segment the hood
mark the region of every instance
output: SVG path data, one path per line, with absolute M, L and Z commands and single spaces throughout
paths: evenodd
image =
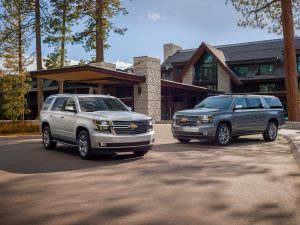
M 200 108 L 198 109 L 191 109 L 179 111 L 174 114 L 176 115 L 180 115 L 191 116 L 208 115 L 212 115 L 219 114 L 217 113 L 228 111 L 223 109 L 206 108 Z
M 128 111 L 99 111 L 95 112 L 82 112 L 80 113 L 86 117 L 89 117 L 93 119 L 101 120 L 118 121 L 125 121 L 142 120 L 146 120 L 151 119 L 151 118 L 145 115 L 139 113 Z

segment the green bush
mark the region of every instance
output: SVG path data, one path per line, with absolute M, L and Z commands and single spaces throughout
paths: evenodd
M 39 132 L 39 128 L 37 124 L 27 123 L 0 123 L 0 134 L 5 134 L 22 133 L 37 133 Z

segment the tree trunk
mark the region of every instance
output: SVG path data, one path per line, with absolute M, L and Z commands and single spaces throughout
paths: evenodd
M 103 62 L 104 60 L 104 38 L 103 23 L 102 18 L 103 20 L 103 0 L 96 0 L 96 62 Z
M 41 40 L 41 25 L 40 18 L 41 20 L 40 11 L 40 0 L 35 0 L 35 23 L 36 43 L 36 58 L 37 70 L 42 70 L 42 59 Z M 37 78 L 37 99 L 38 113 L 40 112 L 42 107 L 43 101 L 43 82 L 42 78 Z
M 294 29 L 292 9 L 292 4 L 291 0 L 281 0 L 282 14 L 282 21 L 284 41 L 284 55 L 285 77 L 285 82 L 287 98 L 288 110 L 288 117 L 290 121 L 299 121 L 299 116 L 298 93 L 298 77 L 297 72 L 296 55 L 295 50 Z
M 66 16 L 67 4 L 66 0 L 64 0 L 63 3 L 63 7 L 62 11 L 63 9 L 62 20 L 61 41 L 60 58 L 60 67 L 64 67 L 65 53 L 65 44 L 66 36 L 65 38 L 66 34 Z

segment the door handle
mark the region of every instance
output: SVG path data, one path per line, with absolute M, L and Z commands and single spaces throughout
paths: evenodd
M 53 117 L 53 115 L 50 115 L 50 117 Z
M 60 118 L 64 118 L 62 115 Z

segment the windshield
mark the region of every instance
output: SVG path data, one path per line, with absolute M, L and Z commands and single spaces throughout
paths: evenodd
M 97 97 L 79 97 L 79 104 L 82 112 L 86 112 L 105 111 L 129 111 L 127 107 L 119 100 L 115 98 Z
M 234 98 L 229 96 L 224 96 L 226 97 L 209 97 L 204 100 L 194 107 L 197 108 L 206 108 L 223 109 L 229 109 Z

